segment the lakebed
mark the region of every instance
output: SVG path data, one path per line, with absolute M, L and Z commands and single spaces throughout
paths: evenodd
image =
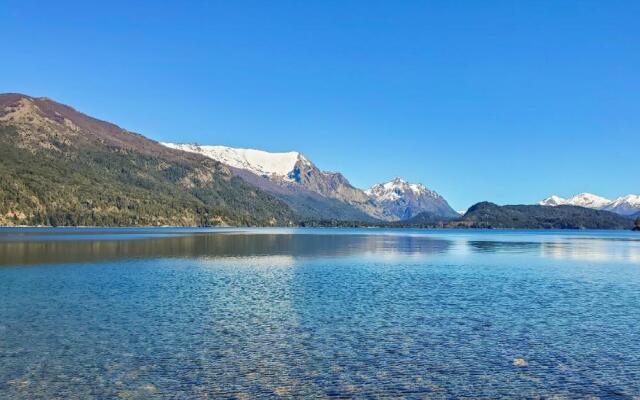
M 629 231 L 506 231 L 381 229 L 46 229 L 0 229 L 0 398 L 116 398 L 395 397 L 420 398 L 483 397 L 631 397 L 640 395 L 640 236 Z

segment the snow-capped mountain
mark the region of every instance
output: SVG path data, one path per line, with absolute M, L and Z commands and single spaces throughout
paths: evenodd
M 611 200 L 589 193 L 581 193 L 567 199 L 554 195 L 547 198 L 539 202 L 538 205 L 548 206 L 571 205 L 600 210 L 611 211 L 621 215 L 631 215 L 640 212 L 640 196 L 631 194 Z
M 176 149 L 201 154 L 235 168 L 245 169 L 257 175 L 262 176 L 277 177 L 285 179 L 292 180 L 289 175 L 294 169 L 297 163 L 300 162 L 309 164 L 309 162 L 301 153 L 293 151 L 289 152 L 269 152 L 252 149 L 234 148 L 223 146 L 211 146 L 191 144 L 160 143 L 165 146 Z
M 396 220 L 407 219 L 426 211 L 442 217 L 454 218 L 459 216 L 440 195 L 420 184 L 409 183 L 399 178 L 374 186 L 366 191 L 353 187 L 341 173 L 322 171 L 301 153 L 295 151 L 285 152 L 269 152 L 260 150 L 190 144 L 160 143 L 171 148 L 199 154 L 218 161 L 230 167 L 231 171 L 249 183 L 280 198 L 301 215 L 316 219 L 371 220 Z
M 383 212 L 371 202 L 369 198 L 363 191 L 352 186 L 341 173 L 322 171 L 302 154 L 298 152 L 269 152 L 260 150 L 190 144 L 161 143 L 165 146 L 202 155 L 216 160 L 230 167 L 233 172 L 249 183 L 256 186 L 279 197 L 300 214 L 307 217 L 317 219 L 368 220 L 377 219 L 385 219 Z
M 366 194 L 378 201 L 393 201 L 401 198 L 409 193 L 411 193 L 416 196 L 427 194 L 433 197 L 437 197 L 438 194 L 427 189 L 424 185 L 420 184 L 408 183 L 399 177 L 397 177 L 391 181 L 384 183 L 379 183 L 364 191 Z
M 625 196 L 620 197 L 614 200 L 603 208 L 605 210 L 614 212 L 623 215 L 632 215 L 640 212 L 640 195 L 629 194 Z
M 439 216 L 453 218 L 459 217 L 459 214 L 453 210 L 442 196 L 421 184 L 408 182 L 398 177 L 390 181 L 374 185 L 365 192 L 372 200 L 376 204 L 383 209 L 384 214 L 390 217 L 403 220 L 411 218 L 423 212 L 429 212 Z
M 570 205 L 596 209 L 600 209 L 611 203 L 611 200 L 589 193 L 581 193 L 567 199 L 554 195 L 539 202 L 539 205 L 555 206 L 562 205 Z
M 556 195 L 553 195 L 549 197 L 539 202 L 538 201 L 538 205 L 547 206 L 556 206 L 563 205 L 567 204 L 567 199 L 565 199 Z

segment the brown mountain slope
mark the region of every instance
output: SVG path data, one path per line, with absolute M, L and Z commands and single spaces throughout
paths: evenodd
M 36 98 L 20 94 L 0 94 L 0 225 L 289 225 L 295 220 L 294 214 L 285 203 L 232 175 L 226 166 L 199 155 L 170 149 L 140 135 L 125 130 L 113 124 L 90 117 L 66 106 L 45 98 Z

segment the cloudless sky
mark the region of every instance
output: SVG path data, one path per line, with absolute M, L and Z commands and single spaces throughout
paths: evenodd
M 0 31 L 3 37 L 0 64 L 0 92 L 16 92 L 51 98 L 157 140 L 258 148 L 270 151 L 300 150 L 322 169 L 343 172 L 354 185 L 363 188 L 397 176 L 423 183 L 445 196 L 456 210 L 486 199 L 500 204 L 531 203 L 553 193 L 565 196 L 585 191 L 611 197 L 640 192 L 640 1 L 219 1 L 50 2 L 21 0 L 0 0 Z

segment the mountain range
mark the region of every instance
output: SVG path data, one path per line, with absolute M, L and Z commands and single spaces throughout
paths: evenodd
M 635 216 L 640 213 L 640 195 L 635 195 L 631 194 L 619 197 L 613 200 L 608 199 L 603 197 L 588 193 L 581 193 L 565 199 L 556 195 L 553 195 L 537 203 L 543 206 L 549 206 L 570 205 L 588 208 L 598 210 L 610 211 L 625 216 Z
M 441 218 L 456 218 L 460 215 L 454 211 L 442 196 L 420 184 L 406 182 L 401 178 L 396 178 L 388 182 L 377 184 L 364 191 L 354 187 L 341 173 L 322 171 L 304 155 L 296 151 L 279 153 L 266 152 L 261 150 L 191 144 L 161 143 L 170 148 L 199 154 L 230 166 L 235 173 L 246 181 L 281 199 L 305 219 L 327 219 L 371 221 L 391 221 L 406 220 L 423 212 L 429 212 Z
M 613 201 L 587 196 L 572 200 L 555 197 L 546 200 L 544 205 L 518 206 L 500 206 L 487 202 L 474 205 L 462 216 L 454 211 L 441 195 L 421 184 L 408 182 L 400 178 L 377 184 L 365 190 L 354 187 L 342 173 L 323 171 L 300 152 L 271 153 L 259 150 L 189 144 L 160 143 L 83 113 L 47 98 L 12 93 L 0 95 L 0 226 L 26 225 L 71 226 L 212 226 L 216 225 L 245 226 L 393 226 L 543 228 L 587 228 L 630 229 L 638 201 L 637 196 L 627 196 Z

